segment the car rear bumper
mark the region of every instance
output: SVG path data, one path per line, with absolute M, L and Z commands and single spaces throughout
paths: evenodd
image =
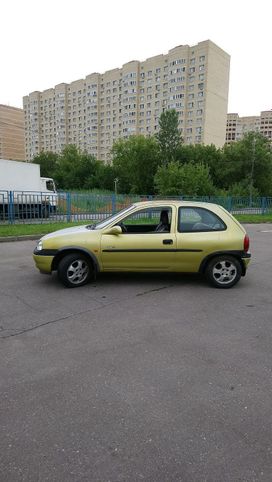
M 245 253 L 241 258 L 241 260 L 243 264 L 244 269 L 243 270 L 242 275 L 245 276 L 246 272 L 251 260 L 251 253 Z

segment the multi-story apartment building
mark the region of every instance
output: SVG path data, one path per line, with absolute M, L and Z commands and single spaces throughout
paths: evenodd
M 268 111 L 262 111 L 259 116 L 253 116 L 241 117 L 236 113 L 230 113 L 227 115 L 226 138 L 226 143 L 229 144 L 236 141 L 241 140 L 246 133 L 251 132 L 259 132 L 271 141 L 272 141 L 272 110 Z
M 25 145 L 24 122 L 24 113 L 22 109 L 0 104 L 0 158 L 11 160 L 26 160 L 25 151 Z
M 217 146 L 222 146 L 225 141 L 229 78 L 229 55 L 209 40 L 201 42 L 194 46 L 187 45 L 175 47 L 166 54 L 153 57 L 142 62 L 132 61 L 124 64 L 122 68 L 108 71 L 103 74 L 94 73 L 89 75 L 84 79 L 67 84 L 63 83 L 43 92 L 33 92 L 23 98 L 26 132 L 26 153 L 28 161 L 43 150 L 60 151 L 66 144 L 73 143 L 104 161 L 110 160 L 110 151 L 113 143 L 119 138 L 125 138 L 134 134 L 151 135 L 158 130 L 159 117 L 164 110 L 172 108 L 177 110 L 179 117 L 179 127 L 185 143 L 213 143 Z

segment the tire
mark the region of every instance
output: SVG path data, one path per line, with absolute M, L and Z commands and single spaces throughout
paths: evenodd
M 236 284 L 240 280 L 242 272 L 241 264 L 235 257 L 228 255 L 222 255 L 213 258 L 208 264 L 206 268 L 205 273 L 206 277 L 210 284 L 217 288 L 225 289 L 230 288 Z
M 58 266 L 58 276 L 60 280 L 66 287 L 73 288 L 79 287 L 84 285 L 88 283 L 93 273 L 93 267 L 91 263 L 83 254 L 79 253 L 74 253 L 66 256 L 62 258 Z

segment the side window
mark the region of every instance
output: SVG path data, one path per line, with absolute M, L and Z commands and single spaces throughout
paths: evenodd
M 226 229 L 226 225 L 216 214 L 209 210 L 204 208 L 194 207 L 179 207 L 178 230 L 180 232 L 199 232 L 218 231 L 222 231 Z
M 171 226 L 172 212 L 172 208 L 165 206 L 167 207 L 149 208 L 143 209 L 124 218 L 120 224 L 124 232 L 131 233 L 139 233 L 143 234 L 148 233 L 170 232 Z
M 52 180 L 48 180 L 47 182 L 46 180 L 46 186 L 47 190 L 51 191 L 55 191 L 55 187 L 53 182 Z

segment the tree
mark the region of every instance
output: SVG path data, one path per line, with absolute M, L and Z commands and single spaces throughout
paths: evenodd
M 154 137 L 132 136 L 127 139 L 121 139 L 116 142 L 112 148 L 113 162 L 113 167 L 119 180 L 119 189 L 121 192 L 138 194 L 152 194 L 154 191 L 154 176 L 160 163 L 159 148 L 157 141 Z
M 42 177 L 55 177 L 55 174 L 58 167 L 59 157 L 58 153 L 54 153 L 49 151 L 45 152 L 44 151 L 39 154 L 40 155 L 35 156 L 35 157 L 32 162 L 40 165 L 40 173 Z
M 191 144 L 187 145 L 183 144 L 177 149 L 177 160 L 182 163 L 191 162 L 208 164 L 210 166 L 213 162 L 218 163 L 221 159 L 222 153 L 221 149 L 217 148 L 215 145 Z
M 252 189 L 251 189 L 247 179 L 235 183 L 230 186 L 229 187 L 226 192 L 227 195 L 237 197 L 250 197 L 251 195 L 254 197 L 259 197 L 260 195 L 257 189 L 253 187 Z
M 115 168 L 114 167 L 114 166 L 108 164 L 104 164 L 102 161 L 98 161 L 97 165 L 97 169 L 95 179 L 95 186 L 100 189 L 104 189 L 112 191 L 114 188 L 114 181 L 117 177 L 117 173 Z
M 171 162 L 166 166 L 159 167 L 155 177 L 155 185 L 159 194 L 164 195 L 188 195 L 192 196 L 211 195 L 215 194 L 215 188 L 210 177 L 209 168 L 203 164 L 195 164 L 191 162 L 182 165 L 178 162 Z
M 203 164 L 209 167 L 210 176 L 215 186 L 220 185 L 220 180 L 222 165 L 222 149 L 218 148 L 214 145 L 192 144 L 186 145 L 182 144 L 177 151 L 176 158 L 181 164 L 185 164 L 189 162 L 195 164 Z
M 59 186 L 64 189 L 91 189 L 95 187 L 95 180 L 99 161 L 97 161 L 95 157 L 82 151 L 74 145 L 67 145 L 63 150 L 59 158 L 58 169 L 55 176 Z
M 114 182 L 116 175 L 115 169 L 111 165 L 107 165 L 100 161 L 97 161 L 95 157 L 87 153 L 82 151 L 74 145 L 67 145 L 60 154 L 49 152 L 43 152 L 37 156 L 33 161 L 41 166 L 41 176 L 52 177 L 56 180 L 58 187 L 62 189 L 89 189 L 98 188 L 102 189 L 113 190 Z
M 243 183 L 243 188 L 248 187 L 248 192 L 253 192 L 255 188 L 261 196 L 272 195 L 272 155 L 270 142 L 263 136 L 260 133 L 252 132 L 245 135 L 243 139 L 230 145 L 224 147 L 223 152 L 222 161 L 220 167 L 220 187 L 227 188 L 238 183 Z
M 160 148 L 162 163 L 166 164 L 172 161 L 176 160 L 177 151 L 180 147 L 182 143 L 182 139 L 178 127 L 178 119 L 179 119 L 177 111 L 173 109 L 165 110 L 160 116 L 159 123 L 159 131 L 156 135 L 157 140 Z

